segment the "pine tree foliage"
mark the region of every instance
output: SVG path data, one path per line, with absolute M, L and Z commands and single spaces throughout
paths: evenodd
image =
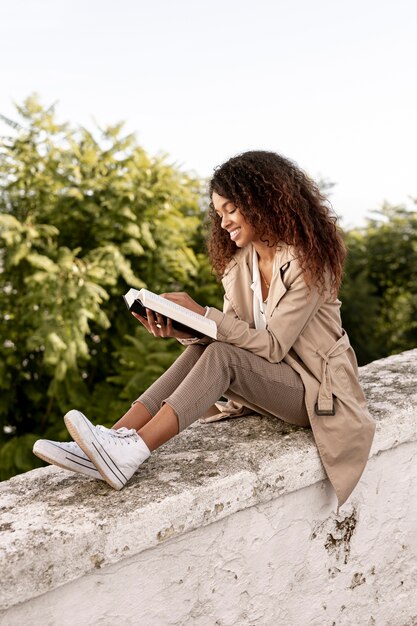
M 62 414 L 73 406 L 109 424 L 128 408 L 129 404 L 182 351 L 178 342 L 157 341 L 149 336 L 127 312 L 121 297 L 129 286 L 147 286 L 155 291 L 185 290 L 187 283 L 199 281 L 200 263 L 194 246 L 201 223 L 200 195 L 202 182 L 169 165 L 163 157 L 150 158 L 131 135 L 123 136 L 123 125 L 119 124 L 92 132 L 57 122 L 54 107 L 45 109 L 33 95 L 18 110 L 20 123 L 10 122 L 12 136 L 3 138 L 0 151 L 0 479 L 38 465 L 29 449 L 38 436 L 52 437 L 64 435 Z

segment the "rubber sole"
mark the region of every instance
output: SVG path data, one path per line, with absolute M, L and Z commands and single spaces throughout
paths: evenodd
M 48 457 L 45 453 L 41 453 L 38 451 L 33 450 L 33 454 L 42 460 L 46 462 L 51 465 L 53 465 L 72 473 L 79 474 L 88 478 L 91 478 L 99 481 L 102 477 L 100 473 L 100 477 L 92 475 L 69 468 L 58 462 L 50 457 Z M 100 472 L 97 470 L 98 474 Z

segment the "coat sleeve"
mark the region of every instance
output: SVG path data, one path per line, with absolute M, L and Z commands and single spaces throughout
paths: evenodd
M 229 300 L 226 294 L 224 294 L 223 309 L 223 314 L 230 316 L 233 318 L 238 319 L 238 317 Z M 210 317 L 209 312 L 210 314 L 211 306 L 208 314 L 207 317 Z
M 262 357 L 271 362 L 278 362 L 282 361 L 301 333 L 306 325 L 315 314 L 324 301 L 325 296 L 319 294 L 317 288 L 313 286 L 309 289 L 305 282 L 303 272 L 296 261 L 292 261 L 285 280 L 286 291 L 278 303 L 269 319 L 265 330 L 258 330 L 250 327 L 249 323 L 234 316 L 225 303 L 225 313 L 211 307 L 207 317 L 216 322 L 218 331 L 217 339 L 248 350 Z
M 177 338 L 178 342 L 185 346 L 197 344 L 206 345 L 214 341 L 212 338 L 205 336 L 206 337 L 198 338 L 183 339 Z M 229 316 L 231 316 L 237 319 L 237 316 L 229 300 L 224 293 L 223 313 Z M 212 309 L 209 307 L 209 311 Z M 209 314 L 206 316 L 209 317 Z M 220 313 L 216 308 L 216 310 Z

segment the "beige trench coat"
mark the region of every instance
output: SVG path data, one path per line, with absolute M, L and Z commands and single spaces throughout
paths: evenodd
M 300 374 L 305 388 L 305 402 L 313 433 L 323 465 L 334 489 L 340 506 L 346 501 L 359 480 L 367 461 L 375 430 L 375 423 L 367 409 L 365 397 L 358 381 L 357 361 L 347 335 L 341 326 L 340 309 L 341 302 L 329 296 L 329 290 L 320 295 L 315 287 L 308 289 L 293 250 L 285 246 L 278 250 L 274 273 L 269 292 L 266 312 L 267 326 L 265 330 L 255 330 L 253 316 L 252 267 L 252 244 L 238 251 L 227 267 L 222 280 L 225 293 L 223 312 L 210 307 L 207 317 L 215 321 L 218 329 L 218 339 L 248 350 L 272 362 L 284 361 Z

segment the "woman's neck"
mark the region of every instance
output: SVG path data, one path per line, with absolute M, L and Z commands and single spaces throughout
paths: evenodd
M 255 249 L 257 253 L 259 261 L 262 265 L 268 265 L 273 263 L 275 257 L 276 251 L 276 246 L 268 246 L 267 244 L 260 242 L 252 242 Z

